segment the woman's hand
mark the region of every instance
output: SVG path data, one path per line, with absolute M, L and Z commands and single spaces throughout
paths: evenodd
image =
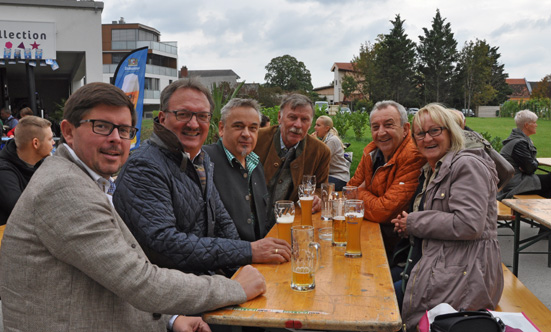
M 394 230 L 399 236 L 403 238 L 407 238 L 408 237 L 407 226 L 407 218 L 408 214 L 404 210 L 403 212 L 396 217 L 396 218 L 391 220 L 391 221 L 394 225 Z

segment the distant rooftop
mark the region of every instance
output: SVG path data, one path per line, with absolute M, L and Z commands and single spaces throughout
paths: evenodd
M 188 76 L 191 77 L 195 76 L 204 77 L 211 77 L 230 76 L 236 76 L 238 80 L 240 77 L 233 70 L 229 69 L 222 69 L 220 70 L 188 70 Z

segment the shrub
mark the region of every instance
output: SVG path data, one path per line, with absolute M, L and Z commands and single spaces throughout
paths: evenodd
M 368 115 L 369 116 L 367 112 L 354 112 L 350 114 L 349 115 L 349 122 L 350 122 L 353 129 L 356 140 L 360 140 L 363 136 L 363 134 L 367 126 L 368 119 Z
M 350 127 L 350 125 L 348 121 L 348 118 L 349 114 L 345 114 L 343 113 L 337 112 L 337 114 L 331 117 L 333 121 L 333 126 L 338 132 L 342 139 L 343 138 L 345 134 Z

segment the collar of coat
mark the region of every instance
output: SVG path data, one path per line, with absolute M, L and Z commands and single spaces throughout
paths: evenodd
M 187 153 L 184 150 L 184 148 L 177 136 L 171 131 L 158 122 L 158 119 L 155 119 L 154 124 L 154 130 L 152 135 L 150 139 L 151 143 L 152 143 L 162 148 L 168 150 L 172 154 L 180 159 L 180 169 L 185 170 L 187 166 L 187 162 L 190 160 Z

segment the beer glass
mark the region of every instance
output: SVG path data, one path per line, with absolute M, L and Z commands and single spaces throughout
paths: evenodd
M 315 289 L 315 272 L 319 266 L 320 258 L 320 244 L 314 241 L 314 227 L 302 225 L 300 226 L 294 226 L 291 228 L 292 248 L 291 252 L 292 278 L 291 287 L 293 290 L 304 291 Z
M 321 186 L 321 198 L 322 204 L 321 215 L 321 219 L 322 221 L 327 220 L 331 220 L 332 218 L 332 209 L 331 202 L 334 198 L 334 194 L 335 184 L 333 183 L 322 183 Z
M 344 204 L 344 210 L 347 229 L 347 241 L 345 253 L 345 257 L 362 257 L 361 248 L 361 244 L 360 240 L 361 234 L 361 227 L 364 215 L 364 204 L 362 200 L 346 200 Z
M 321 183 L 321 227 L 318 231 L 319 236 L 320 240 L 332 240 L 332 201 L 336 192 L 334 191 L 335 187 L 335 183 Z
M 312 209 L 315 187 L 311 185 L 307 184 L 300 184 L 298 189 L 298 193 L 300 201 L 302 216 L 302 225 L 308 225 L 312 226 Z
M 279 238 L 291 243 L 291 227 L 294 221 L 295 215 L 295 207 L 293 201 L 283 200 L 279 200 L 281 201 L 276 201 L 274 209 L 278 230 L 278 234 Z
M 342 190 L 342 196 L 346 199 L 358 199 L 358 187 L 354 186 L 344 186 Z
M 346 235 L 347 231 L 344 210 L 344 206 L 345 200 L 344 198 L 340 198 L 332 201 L 333 224 L 332 235 L 332 246 L 346 246 L 346 240 L 347 242 Z

